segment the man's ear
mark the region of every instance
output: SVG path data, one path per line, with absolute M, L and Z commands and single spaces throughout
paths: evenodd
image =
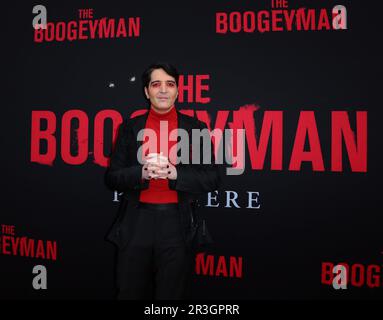
M 148 91 L 146 87 L 144 87 L 145 95 L 148 100 L 149 98 Z

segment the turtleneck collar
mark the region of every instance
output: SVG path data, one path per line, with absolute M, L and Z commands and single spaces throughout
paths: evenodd
M 174 105 L 169 112 L 164 113 L 160 113 L 156 112 L 153 108 L 150 107 L 149 112 L 149 117 L 159 120 L 168 120 L 175 119 L 177 116 L 176 108 Z

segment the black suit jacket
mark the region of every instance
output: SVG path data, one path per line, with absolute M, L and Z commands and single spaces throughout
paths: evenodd
M 116 220 L 105 238 L 121 248 L 128 244 L 133 234 L 138 215 L 138 206 L 140 191 L 148 188 L 149 180 L 142 180 L 142 165 L 138 162 L 137 155 L 138 148 L 142 145 L 142 141 L 137 141 L 138 132 L 145 127 L 148 114 L 148 113 L 124 121 L 119 128 L 115 145 L 110 160 L 110 165 L 105 174 L 105 183 L 109 188 L 123 193 Z M 199 213 L 197 209 L 200 205 L 198 198 L 201 194 L 217 190 L 220 183 L 220 175 L 218 166 L 214 163 L 213 148 L 211 150 L 213 160 L 211 164 L 203 164 L 202 159 L 203 150 L 201 143 L 200 152 L 200 164 L 191 164 L 190 153 L 189 154 L 189 164 L 180 163 L 176 165 L 177 171 L 177 180 L 169 180 L 169 188 L 177 191 L 181 225 L 185 242 L 189 246 L 201 246 L 211 243 L 212 239 L 208 231 L 206 221 Z M 192 140 L 192 129 L 203 129 L 208 127 L 202 122 L 177 111 L 178 128 L 183 128 L 188 132 L 190 151 Z

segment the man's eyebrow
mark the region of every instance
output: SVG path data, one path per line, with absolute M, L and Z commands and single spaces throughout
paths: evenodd
M 167 80 L 164 82 L 169 82 L 176 83 L 176 81 L 172 80 Z M 151 81 L 150 83 L 161 82 L 160 80 L 153 80 L 155 81 Z

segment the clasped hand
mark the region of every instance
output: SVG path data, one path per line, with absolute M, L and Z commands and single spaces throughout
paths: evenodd
M 175 180 L 177 177 L 177 171 L 175 166 L 171 163 L 170 163 L 168 158 L 164 156 L 162 152 L 160 154 L 156 153 L 151 153 L 145 156 L 142 171 L 142 178 L 150 180 L 151 179 L 170 179 Z

